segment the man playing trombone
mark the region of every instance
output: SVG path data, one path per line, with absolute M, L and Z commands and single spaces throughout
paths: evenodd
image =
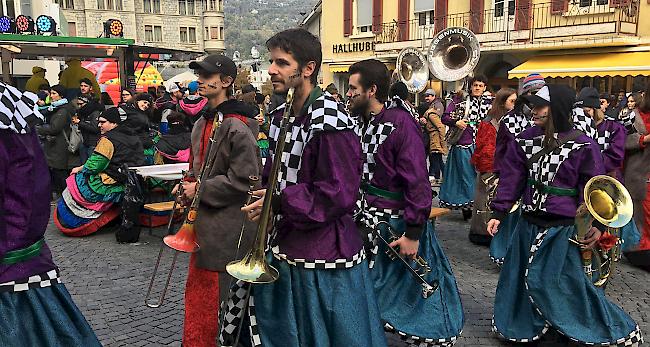
M 271 233 L 269 252 L 270 266 L 275 269 L 272 283 L 251 285 L 240 282 L 232 289 L 221 337 L 221 344 L 231 345 L 240 329 L 242 342 L 250 338 L 252 346 L 313 347 L 340 346 L 386 346 L 362 242 L 352 216 L 359 188 L 362 159 L 360 145 L 354 131 L 354 123 L 339 102 L 316 86 L 318 73 L 322 61 L 321 44 L 315 36 L 303 29 L 288 29 L 270 38 L 266 44 L 272 58 L 269 70 L 275 93 L 288 93 L 288 102 L 272 112 L 270 135 L 271 152 L 264 169 L 263 183 L 272 190 L 258 190 L 254 194 L 265 197 L 242 209 L 253 220 L 263 223 L 272 217 L 268 212 L 268 206 L 273 206 L 273 213 L 277 219 Z M 283 134 L 287 135 L 283 151 L 278 154 L 276 145 Z M 264 204 L 264 199 L 270 199 L 271 205 Z M 248 296 L 241 296 L 240 292 L 248 292 Z
M 194 225 L 199 249 L 191 256 L 185 292 L 185 314 L 183 336 L 183 346 L 217 346 L 219 302 L 226 298 L 231 278 L 224 272 L 226 264 L 234 259 L 243 219 L 239 208 L 247 201 L 249 186 L 249 177 L 258 175 L 260 170 L 257 142 L 258 123 L 254 118 L 259 111 L 239 101 L 229 99 L 233 92 L 233 85 L 237 72 L 234 62 L 224 55 L 209 55 L 204 60 L 191 62 L 189 66 L 198 75 L 199 93 L 208 99 L 207 108 L 193 126 L 190 165 L 190 170 L 195 179 L 183 181 L 183 201 L 188 202 L 194 200 L 197 189 L 196 179 L 200 180 L 201 187 L 198 208 Z M 242 241 L 243 247 L 250 247 L 254 236 L 254 226 L 247 222 Z M 201 168 L 210 161 L 209 170 L 200 177 Z M 213 126 L 216 132 L 211 136 Z
M 386 104 L 389 88 L 389 72 L 384 64 L 374 58 L 354 63 L 349 70 L 349 88 L 347 96 L 350 101 L 350 113 L 358 119 L 357 132 L 361 140 L 364 162 L 362 176 L 359 218 L 361 227 L 368 235 L 371 261 L 371 273 L 383 323 L 386 330 L 420 346 L 449 345 L 455 342 L 463 326 L 463 313 L 459 294 L 451 267 L 436 239 L 432 224 L 427 220 L 431 210 L 432 196 L 426 165 L 426 155 L 422 144 L 416 140 L 420 132 L 416 117 L 411 109 L 397 95 Z M 393 260 L 386 253 L 388 245 L 380 243 L 375 234 L 378 230 L 384 239 L 391 240 L 390 246 L 398 249 L 402 256 L 414 259 L 419 255 L 418 259 L 427 262 L 418 264 L 422 273 L 415 281 L 405 277 L 410 265 Z

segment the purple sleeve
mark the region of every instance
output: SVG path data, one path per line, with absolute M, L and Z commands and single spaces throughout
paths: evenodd
M 298 229 L 303 230 L 319 229 L 339 219 L 344 215 L 352 213 L 355 206 L 360 186 L 362 163 L 360 142 L 357 136 L 351 131 L 323 132 L 314 136 L 307 144 L 303 152 L 303 161 L 301 170 L 308 170 L 311 178 L 308 182 L 287 186 L 280 195 L 280 209 L 283 219 Z
M 584 201 L 584 188 L 586 184 L 592 177 L 605 174 L 605 170 L 603 162 L 603 158 L 600 151 L 600 147 L 595 142 L 591 142 L 590 144 L 581 150 L 581 154 L 578 181 L 578 187 L 577 187 L 579 196 L 578 205 Z
M 612 122 L 611 133 L 609 138 L 610 144 L 608 148 L 602 152 L 605 172 L 608 173 L 615 172 L 621 168 L 623 164 L 625 148 L 626 130 L 624 126 L 617 122 Z
M 450 126 L 456 126 L 456 121 L 452 119 L 450 114 L 453 112 L 456 106 L 456 102 L 451 102 L 447 107 L 445 110 L 441 119 L 443 123 L 444 124 Z
M 419 131 L 414 121 L 405 121 L 403 125 L 396 130 L 395 139 L 399 145 L 399 152 L 396 164 L 396 169 L 397 175 L 401 177 L 404 189 L 405 206 L 404 219 L 408 226 L 421 226 L 426 222 L 431 211 L 432 195 L 431 187 L 428 178 L 428 173 L 426 167 L 426 155 L 423 147 L 419 141 L 412 141 L 419 136 Z M 406 235 L 413 239 L 419 239 L 419 235 Z M 420 233 L 423 228 L 419 228 Z
M 514 137 L 505 124 L 502 121 L 499 125 L 499 128 L 497 132 L 495 153 L 494 158 L 493 168 L 493 172 L 498 174 L 500 171 L 500 167 L 501 159 L 505 157 L 507 148 L 509 143 L 514 141 Z
M 496 195 L 491 204 L 491 207 L 494 212 L 493 217 L 501 220 L 514 204 L 521 196 L 525 187 L 528 174 L 528 170 L 526 164 L 526 157 L 521 148 L 515 141 L 503 141 L 499 150 L 499 144 L 497 141 L 497 150 L 501 151 L 499 154 L 508 159 L 499 161 L 499 182 Z
M 6 131 L 0 135 L 0 259 L 9 250 L 15 249 L 15 244 L 19 244 L 29 228 L 33 207 L 32 198 L 34 198 L 32 189 L 35 185 L 31 180 L 33 176 L 33 156 L 30 152 L 28 140 L 31 135 L 19 135 Z

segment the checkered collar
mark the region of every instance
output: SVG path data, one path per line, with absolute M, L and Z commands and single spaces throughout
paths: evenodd
M 597 140 L 598 134 L 595 123 L 591 117 L 587 116 L 581 108 L 574 108 L 573 111 L 572 117 L 574 128 L 581 131 L 586 135 L 592 139 Z
M 419 118 L 417 111 L 412 108 L 408 103 L 403 100 L 398 96 L 394 96 L 392 99 L 388 100 L 385 104 L 385 109 L 390 109 L 398 107 L 403 109 L 405 110 L 417 121 Z
M 7 129 L 19 134 L 27 134 L 30 130 L 29 125 L 44 119 L 38 110 L 36 105 L 37 97 L 34 93 L 28 92 L 24 93 L 14 87 L 0 81 L 0 129 Z

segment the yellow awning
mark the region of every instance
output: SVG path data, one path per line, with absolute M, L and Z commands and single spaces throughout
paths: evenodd
M 623 76 L 650 75 L 650 52 L 624 52 L 620 53 L 576 54 L 557 56 L 544 56 L 534 57 L 520 65 L 509 71 L 509 78 L 523 78 L 532 73 L 538 73 L 545 77 L 568 77 Z
M 343 73 L 348 72 L 349 66 L 351 65 L 347 64 L 344 64 L 346 65 L 330 65 L 329 68 L 332 73 Z

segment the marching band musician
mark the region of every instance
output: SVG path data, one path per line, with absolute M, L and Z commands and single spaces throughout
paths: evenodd
M 488 231 L 493 235 L 511 206 L 523 195 L 523 213 L 515 232 L 501 271 L 495 298 L 493 328 L 502 338 L 515 342 L 530 342 L 538 340 L 551 327 L 573 341 L 583 344 L 614 345 L 638 345 L 642 339 L 638 326 L 622 309 L 607 300 L 603 291 L 595 287 L 584 273 L 580 249 L 568 241 L 576 234 L 575 220 L 577 207 L 583 202 L 582 189 L 591 177 L 604 173 L 603 161 L 597 144 L 572 124 L 574 98 L 575 92 L 567 86 L 551 85 L 543 88 L 536 94 L 525 98 L 534 105 L 532 114 L 535 125 L 516 136 L 516 142 L 511 142 L 506 150 L 507 159 L 500 162 L 500 183 L 492 203 L 493 217 L 488 224 Z M 586 248 L 595 247 L 602 233 L 593 226 L 579 242 Z
M 427 219 L 431 210 L 432 195 L 431 188 L 427 178 L 426 155 L 420 142 L 410 140 L 419 136 L 419 128 L 414 111 L 397 96 L 390 100 L 391 104 L 385 107 L 389 86 L 389 72 L 384 64 L 374 58 L 355 63 L 349 69 L 349 90 L 347 96 L 351 101 L 350 106 L 351 113 L 358 118 L 357 132 L 360 137 L 364 161 L 361 186 L 360 217 L 363 229 L 367 230 L 369 240 L 374 240 L 373 229 L 380 228 L 384 239 L 390 239 L 390 234 L 385 225 L 377 226 L 378 221 L 389 222 L 397 238 L 391 244 L 405 257 L 414 258 L 419 254 L 433 270 L 424 276 L 428 282 L 438 281 L 440 285 L 434 295 L 426 299 L 418 293 L 419 284 L 405 277 L 409 276 L 402 263 L 391 260 L 387 255 L 385 245 L 377 243 L 372 247 L 371 274 L 385 330 L 396 334 L 405 340 L 420 346 L 449 345 L 454 343 L 463 328 L 462 304 L 451 267 L 435 236 L 433 226 Z
M 24 93 L 0 81 L 0 92 L 3 96 L 3 101 L 0 105 L 0 318 L 0 346 L 26 347 L 41 346 L 97 347 L 101 345 L 92 329 L 72 299 L 60 277 L 59 270 L 52 258 L 51 252 L 44 238 L 50 215 L 50 181 L 46 159 L 34 129 L 35 124 L 43 121 L 44 117 L 35 109 L 37 96 L 30 92 Z
M 216 346 L 218 331 L 218 315 L 220 301 L 225 299 L 229 290 L 230 277 L 225 271 L 225 266 L 236 257 L 233 250 L 237 248 L 242 219 L 241 206 L 247 201 L 250 175 L 259 175 L 259 156 L 256 138 L 259 125 L 254 118 L 258 112 L 256 108 L 229 98 L 238 71 L 232 59 L 222 55 L 209 55 L 204 60 L 191 62 L 189 66 L 198 76 L 200 94 L 208 99 L 205 113 L 195 122 L 191 136 L 190 172 L 197 178 L 204 160 L 215 160 L 210 172 L 205 172 L 201 182 L 202 190 L 195 225 L 196 234 L 199 250 L 191 255 L 185 293 L 185 313 L 183 333 L 183 346 Z M 194 198 L 197 183 L 187 179 L 183 184 L 183 201 L 190 202 Z M 241 247 L 250 247 L 255 236 L 253 223 L 247 223 Z M 218 118 L 215 140 L 210 151 L 214 158 L 206 158 L 214 117 Z
M 227 313 L 226 318 L 243 314 L 248 326 L 241 330 L 242 342 L 248 334 L 253 346 L 311 347 L 332 346 L 387 346 L 361 239 L 352 216 L 360 184 L 362 158 L 360 144 L 354 130 L 354 122 L 345 111 L 342 104 L 316 86 L 318 74 L 322 59 L 321 46 L 317 38 L 304 29 L 290 29 L 274 35 L 266 42 L 271 58 L 270 73 L 275 93 L 286 93 L 293 85 L 295 92 L 286 145 L 283 153 L 271 153 L 264 167 L 263 183 L 268 179 L 273 161 L 282 160 L 278 186 L 274 194 L 261 190 L 253 194 L 272 199 L 273 213 L 278 218 L 271 233 L 270 265 L 278 270 L 280 279 L 268 284 L 252 284 L 250 290 L 249 306 L 245 307 L 237 301 L 239 289 L 233 287 L 228 307 L 235 308 Z M 270 139 L 272 150 L 280 132 L 279 126 L 285 105 L 272 112 Z M 263 198 L 241 209 L 253 220 L 259 220 Z M 233 338 L 228 332 L 237 330 L 226 321 L 222 333 L 222 343 Z
M 605 171 L 608 175 L 613 177 L 620 181 L 623 179 L 622 169 L 624 160 L 626 133 L 625 125 L 619 121 L 607 118 L 600 107 L 600 97 L 596 88 L 590 87 L 581 89 L 576 106 L 582 108 L 585 115 L 593 119 L 597 132 L 597 136 L 596 141 L 599 146 L 603 159 Z M 640 234 L 635 222 L 632 219 L 626 226 L 622 227 L 616 237 L 620 237 L 624 241 L 622 245 L 618 244 L 617 247 L 625 250 L 634 249 L 640 240 Z
M 442 117 L 442 122 L 449 127 L 458 128 L 461 133 L 456 139 L 450 137 L 448 143 L 450 148 L 443 175 L 444 179 L 440 189 L 440 206 L 455 209 L 461 209 L 465 220 L 471 219 L 474 190 L 476 174 L 470 160 L 475 148 L 475 137 L 479 122 L 485 118 L 491 107 L 492 97 L 484 95 L 487 85 L 487 78 L 479 75 L 471 79 L 470 84 L 471 89 L 470 94 L 465 100 L 461 100 L 450 103 Z M 460 119 L 453 115 L 459 115 Z

